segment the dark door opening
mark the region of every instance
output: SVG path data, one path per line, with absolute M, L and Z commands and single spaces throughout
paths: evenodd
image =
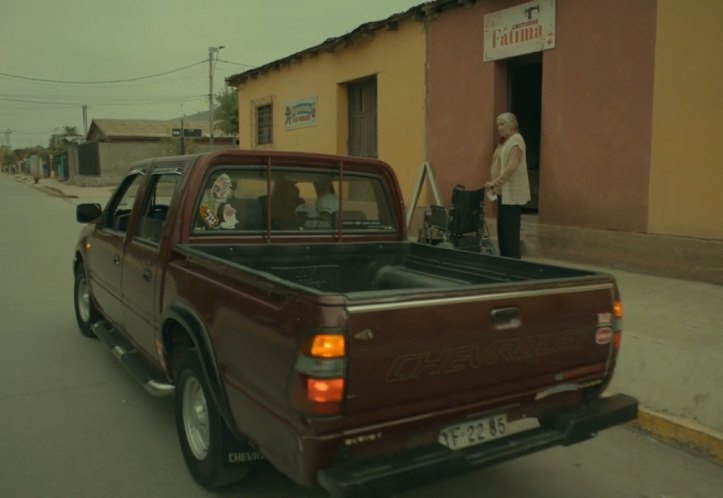
M 365 80 L 348 83 L 348 105 L 349 127 L 348 150 L 350 156 L 372 157 L 377 158 L 377 93 L 376 76 Z
M 522 210 L 529 213 L 538 213 L 540 168 L 541 120 L 542 81 L 542 53 L 536 53 L 507 60 L 508 88 L 508 103 L 510 111 L 517 117 L 520 128 L 520 132 L 526 142 L 527 150 L 526 155 L 531 194 L 531 200 Z

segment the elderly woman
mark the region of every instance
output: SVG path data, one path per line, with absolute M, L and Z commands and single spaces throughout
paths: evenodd
M 502 113 L 496 119 L 496 126 L 502 142 L 494 153 L 491 168 L 491 179 L 484 185 L 499 197 L 497 227 L 498 240 L 501 256 L 521 259 L 520 243 L 521 208 L 530 200 L 530 192 L 525 151 L 526 147 L 524 139 L 520 134 L 517 118 L 511 113 Z

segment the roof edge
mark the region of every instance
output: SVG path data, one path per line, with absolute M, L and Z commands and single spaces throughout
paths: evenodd
M 410 8 L 403 12 L 394 14 L 382 20 L 366 22 L 346 34 L 330 38 L 316 45 L 252 69 L 224 78 L 227 86 L 236 87 L 257 76 L 275 69 L 279 69 L 296 61 L 302 60 L 306 56 L 314 56 L 320 52 L 334 52 L 338 46 L 347 47 L 358 38 L 372 33 L 382 29 L 391 30 L 396 30 L 399 23 L 408 19 L 422 22 L 433 17 L 446 10 L 457 7 L 476 3 L 479 0 L 431 0 Z

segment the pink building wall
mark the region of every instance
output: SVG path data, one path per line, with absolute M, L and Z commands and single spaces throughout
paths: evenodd
M 656 7 L 656 0 L 556 0 L 556 48 L 543 52 L 542 85 L 541 163 L 539 219 L 542 223 L 645 232 L 647 225 L 647 207 L 651 141 Z M 441 14 L 428 25 L 427 156 L 434 170 L 440 191 L 446 202 L 455 183 L 465 184 L 468 188 L 481 186 L 488 177 L 489 163 L 495 140 L 494 116 L 506 110 L 507 92 L 505 61 L 483 62 L 484 15 L 520 3 L 515 0 L 480 1 L 472 6 L 452 9 Z

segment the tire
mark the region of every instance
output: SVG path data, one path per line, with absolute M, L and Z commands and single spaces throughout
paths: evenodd
M 177 367 L 175 401 L 175 408 L 177 431 L 182 452 L 189 471 L 197 483 L 206 489 L 213 490 L 236 483 L 244 479 L 251 469 L 254 461 L 262 458 L 247 455 L 260 455 L 247 444 L 240 443 L 227 427 L 214 401 L 200 363 L 196 349 L 191 349 L 183 352 Z
M 82 261 L 78 266 L 75 273 L 74 288 L 74 306 L 76 318 L 80 331 L 85 336 L 91 338 L 96 337 L 91 328 L 94 323 L 102 319 L 102 317 L 95 306 L 90 291 L 90 289 Z

